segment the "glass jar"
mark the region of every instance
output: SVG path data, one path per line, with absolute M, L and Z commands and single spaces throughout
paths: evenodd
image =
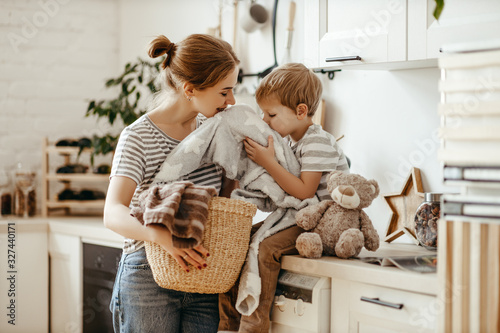
M 9 215 L 12 214 L 12 197 L 11 180 L 10 173 L 6 170 L 0 168 L 0 218 L 5 215 Z
M 6 215 L 11 215 L 12 213 L 13 202 L 12 197 L 12 195 L 9 190 L 8 192 L 5 192 L 0 195 L 0 205 L 1 209 L 0 213 L 0 217 Z
M 35 216 L 36 210 L 36 194 L 35 190 L 28 191 L 28 200 L 26 201 L 24 197 L 24 192 L 17 188 L 14 192 L 14 209 L 13 213 L 18 216 L 25 216 L 26 202 L 27 202 L 28 209 L 27 216 Z
M 441 193 L 424 193 L 424 201 L 419 206 L 416 211 L 415 218 L 415 231 L 417 239 L 422 246 L 430 250 L 437 250 L 437 241 L 438 221 L 440 217 L 440 203 Z

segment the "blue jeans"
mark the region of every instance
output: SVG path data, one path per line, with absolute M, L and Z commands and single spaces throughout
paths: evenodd
M 141 249 L 129 254 L 123 254 L 119 266 L 113 290 L 113 295 L 111 300 L 110 309 L 113 315 L 113 324 L 115 333 L 140 333 L 153 332 L 182 333 L 216 332 L 219 323 L 218 300 L 218 294 L 206 294 L 188 293 L 162 288 L 155 282 L 149 265 L 146 258 L 145 248 Z

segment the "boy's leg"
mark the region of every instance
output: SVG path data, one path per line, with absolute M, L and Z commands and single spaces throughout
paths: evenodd
M 220 318 L 218 330 L 221 331 L 238 331 L 240 320 L 241 314 L 236 310 L 235 306 L 238 292 L 239 278 L 232 288 L 227 292 L 219 295 L 219 314 Z
M 261 280 L 262 291 L 260 296 L 258 308 L 249 316 L 241 316 L 239 332 L 249 333 L 250 332 L 256 332 L 268 333 L 270 324 L 270 312 L 274 301 L 274 297 L 281 265 L 281 259 L 282 255 L 299 254 L 295 247 L 296 238 L 305 230 L 297 226 L 292 226 L 273 235 L 263 240 L 259 247 L 259 273 Z
M 219 331 L 238 331 L 240 320 L 241 315 L 235 308 L 238 293 L 239 277 L 233 287 L 227 292 L 223 294 L 219 294 L 219 313 L 220 317 L 219 326 Z M 263 222 L 252 225 L 251 234 L 252 235 L 259 229 Z

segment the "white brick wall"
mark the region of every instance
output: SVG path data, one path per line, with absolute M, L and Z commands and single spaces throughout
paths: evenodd
M 48 136 L 50 140 L 55 141 L 63 137 L 75 137 L 90 136 L 104 125 L 96 125 L 96 118 L 84 118 L 89 99 L 108 97 L 110 93 L 103 87 L 106 79 L 117 75 L 121 70 L 118 63 L 119 55 L 119 33 L 118 28 L 119 16 L 119 0 L 0 0 L 0 168 L 11 168 L 20 162 L 41 168 L 41 144 L 43 136 Z

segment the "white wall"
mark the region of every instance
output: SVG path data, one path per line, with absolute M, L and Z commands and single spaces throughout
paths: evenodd
M 385 234 L 390 216 L 390 210 L 383 199 L 382 195 L 401 192 L 412 166 L 419 168 L 421 172 L 424 192 L 440 192 L 453 190 L 442 186 L 441 167 L 437 160 L 439 118 L 437 114 L 437 105 L 439 101 L 438 87 L 439 71 L 435 68 L 425 69 L 393 71 L 347 70 L 337 73 L 333 81 L 323 78 L 327 107 L 326 124 L 325 128 L 336 136 L 346 135 L 339 143 L 352 161 L 351 171 L 378 181 L 382 194 L 367 210 L 381 236 Z
M 263 0 L 257 1 L 268 10 L 269 17 L 268 21 L 261 29 L 249 34 L 243 31 L 240 26 L 242 17 L 251 0 L 238 1 L 238 12 L 236 26 L 236 40 L 234 40 L 234 0 L 191 0 L 187 2 L 175 0 L 150 0 L 139 2 L 132 0 L 120 0 L 120 60 L 121 66 L 138 57 L 147 58 L 147 50 L 149 42 L 157 35 L 162 34 L 168 37 L 171 41 L 176 42 L 193 33 L 207 33 L 209 29 L 217 27 L 219 23 L 219 13 L 222 3 L 222 38 L 233 45 L 241 62 L 244 73 L 259 73 L 274 64 L 272 33 L 272 16 L 274 0 Z M 277 59 L 280 63 L 284 56 L 285 30 L 288 25 L 288 18 L 289 0 L 280 0 L 278 4 L 278 11 L 276 41 Z M 292 45 L 292 49 L 295 59 L 301 60 L 303 53 L 300 43 L 303 39 L 302 1 L 297 1 L 296 29 Z M 258 81 L 252 78 L 246 78 L 243 83 L 252 93 Z
M 105 79 L 116 75 L 118 68 L 118 0 L 27 0 L 21 1 L 1 0 L 0 8 L 0 168 L 12 170 L 18 162 L 40 170 L 42 138 L 47 136 L 52 143 L 62 138 L 73 138 L 90 137 L 95 133 L 105 133 L 109 131 L 109 125 L 105 122 L 97 122 L 95 118 L 84 118 L 89 100 L 102 98 L 111 94 L 104 87 Z M 64 164 L 63 158 L 52 154 L 49 159 L 52 171 Z M 62 184 L 55 182 L 50 183 L 50 195 L 54 196 L 64 188 Z M 72 188 L 105 189 L 100 185 L 92 184 L 72 184 Z M 103 158 L 97 158 L 95 163 L 110 162 L 110 156 Z M 42 191 L 37 191 L 37 201 L 41 202 Z M 41 173 L 39 172 L 37 189 L 41 184 Z M 77 158 L 73 157 L 70 162 L 75 163 Z
M 173 42 L 179 41 L 188 35 L 194 33 L 207 33 L 207 27 L 217 26 L 217 2 L 200 0 L 183 1 L 167 0 L 149 0 L 145 1 L 125 0 L 119 0 L 120 4 L 119 16 L 120 44 L 120 66 L 139 57 L 147 59 L 147 55 L 148 45 L 155 36 L 162 34 L 169 38 Z
M 108 92 L 103 89 L 104 79 L 117 73 L 118 38 L 118 2 L 114 0 L 30 0 L 21 1 L 1 0 L 0 8 L 0 168 L 12 167 L 18 162 L 40 167 L 42 137 L 48 136 L 51 141 L 66 137 L 77 138 L 90 135 L 99 128 L 94 119 L 84 117 L 88 104 L 88 100 L 105 96 Z

